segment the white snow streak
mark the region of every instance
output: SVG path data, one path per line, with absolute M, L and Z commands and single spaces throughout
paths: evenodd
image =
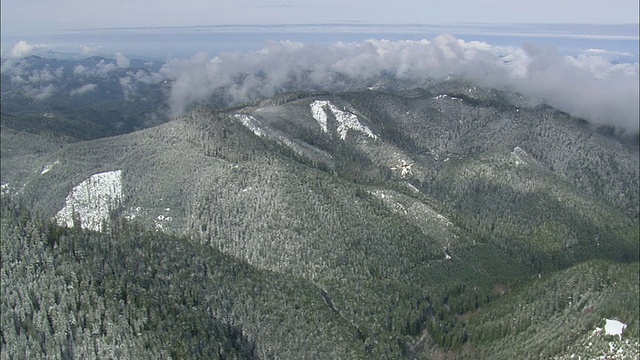
M 443 94 L 433 97 L 433 99 L 447 99 L 447 98 L 451 100 L 459 101 L 463 101 L 463 99 L 455 97 L 451 97 L 446 94 Z
M 253 117 L 249 115 L 241 114 L 235 114 L 234 116 L 235 118 L 240 120 L 243 125 L 249 129 L 257 136 L 262 137 L 260 136 L 265 136 L 265 132 L 263 130 L 259 125 L 257 120 Z
M 312 115 L 320 125 L 323 131 L 326 133 L 328 132 L 327 123 L 327 115 L 324 109 L 329 103 L 328 101 L 323 101 L 317 100 L 310 104 Z
M 525 151 L 519 147 L 516 146 L 512 152 L 511 154 L 514 156 L 516 165 L 529 165 L 531 161 L 531 156 Z
M 324 132 L 328 132 L 327 123 L 327 115 L 326 110 L 329 109 L 336 119 L 338 123 L 337 130 L 342 140 L 345 140 L 348 130 L 351 129 L 362 133 L 373 139 L 377 139 L 377 136 L 366 126 L 361 123 L 356 115 L 345 110 L 345 111 L 339 109 L 328 101 L 317 100 L 310 104 L 312 114 L 321 127 Z
M 43 175 L 49 172 L 55 165 L 59 164 L 59 162 L 57 159 L 53 164 L 49 164 L 45 166 L 41 172 L 41 175 Z

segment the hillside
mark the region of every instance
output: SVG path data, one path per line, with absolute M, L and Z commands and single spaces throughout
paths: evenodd
M 353 358 L 452 357 L 487 358 L 530 357 L 550 340 L 547 357 L 575 355 L 604 317 L 619 319 L 629 326 L 622 340 L 604 338 L 595 343 L 604 350 L 609 342 L 630 341 L 631 347 L 638 343 L 638 311 L 628 296 L 638 293 L 637 273 L 639 228 L 639 163 L 637 137 L 599 128 L 520 95 L 453 80 L 411 90 L 292 93 L 220 110 L 200 108 L 162 125 L 117 136 L 67 144 L 50 140 L 26 148 L 19 139 L 37 136 L 2 127 L 3 198 L 20 203 L 39 218 L 87 230 L 59 230 L 71 238 L 84 237 L 101 246 L 118 245 L 115 257 L 127 262 L 134 251 L 135 235 L 119 235 L 130 227 L 150 244 L 159 244 L 149 261 L 150 267 L 174 256 L 187 259 L 206 254 L 225 266 L 246 268 L 248 278 L 287 288 L 278 301 L 224 277 L 211 280 L 229 288 L 245 304 L 263 304 L 254 310 L 281 325 L 277 333 L 248 307 L 214 315 L 216 327 L 232 326 L 214 337 L 238 339 L 235 327 L 242 325 L 242 342 L 231 347 L 248 356 L 295 358 Z M 520 316 L 519 305 L 540 308 L 566 300 L 560 291 L 563 280 L 577 284 L 571 296 L 583 299 L 538 313 L 529 320 L 518 320 L 515 334 L 502 319 Z M 194 309 L 221 308 L 220 301 L 206 297 L 210 280 L 177 276 L 174 284 L 197 284 L 204 289 Z M 571 329 L 561 345 L 548 339 L 560 321 Z M 85 269 L 84 262 L 68 258 L 66 267 Z M 301 328 L 297 319 L 305 318 L 318 329 Z M 583 320 L 569 321 L 586 308 L 592 309 Z M 133 284 L 145 281 L 145 273 L 132 277 Z M 587 278 L 584 269 L 594 269 Z

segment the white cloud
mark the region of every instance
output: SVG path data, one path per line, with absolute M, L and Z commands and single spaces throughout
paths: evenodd
M 16 75 L 11 77 L 11 81 L 12 85 L 19 85 L 25 83 L 25 80 L 20 76 L 19 76 Z
M 127 99 L 138 89 L 138 83 L 147 84 L 156 84 L 165 79 L 161 74 L 154 72 L 148 72 L 143 70 L 139 70 L 136 72 L 128 71 L 125 77 L 120 78 L 119 82 L 122 88 L 124 94 Z
M 360 86 L 383 75 L 389 75 L 401 80 L 414 81 L 417 85 L 428 79 L 441 79 L 448 76 L 460 77 L 484 85 L 510 88 L 541 99 L 561 110 L 597 123 L 619 126 L 634 132 L 638 132 L 638 64 L 614 64 L 605 56 L 596 52 L 573 57 L 561 55 L 553 48 L 541 48 L 530 45 L 520 48 L 494 46 L 481 42 L 467 42 L 443 34 L 431 40 L 402 41 L 371 40 L 353 43 L 338 42 L 332 45 L 305 45 L 288 41 L 270 42 L 262 50 L 251 52 L 228 52 L 211 59 L 202 53 L 188 60 L 171 60 L 162 68 L 161 73 L 173 81 L 169 101 L 174 116 L 179 114 L 190 104 L 210 97 L 214 92 L 224 89 L 230 101 L 244 101 L 272 95 L 283 90 L 312 89 L 344 90 L 352 86 Z
M 41 48 L 49 48 L 49 45 L 41 44 L 30 44 L 23 40 L 21 40 L 12 47 L 11 52 L 11 57 L 16 58 L 20 58 L 28 56 L 32 54 L 36 49 Z
M 0 73 L 4 74 L 6 73 L 11 74 L 15 76 L 19 76 L 23 75 L 25 71 L 23 61 L 16 59 L 11 58 L 7 59 L 3 59 L 2 64 L 0 68 Z
M 84 66 L 82 65 L 78 65 L 74 68 L 73 73 L 76 75 L 80 75 L 84 74 L 87 70 L 88 69 Z
M 56 77 L 46 66 L 44 69 L 40 70 L 33 70 L 28 77 L 28 81 L 32 83 L 43 82 L 50 82 L 56 79 Z
M 160 73 L 152 72 L 148 72 L 143 70 L 139 70 L 135 73 L 131 72 L 126 73 L 137 81 L 146 84 L 153 84 L 158 83 L 164 79 L 164 78 Z
M 124 95 L 126 99 L 129 99 L 130 95 L 131 95 L 135 92 L 136 88 L 134 84 L 132 83 L 132 79 L 130 76 L 126 76 L 119 79 L 119 82 L 123 91 Z
M 37 100 L 43 100 L 51 96 L 55 90 L 54 84 L 48 84 L 50 85 L 43 86 L 36 88 L 30 87 L 32 86 L 27 86 L 23 88 L 23 92 L 26 96 L 31 97 Z
M 52 71 L 48 64 L 40 69 L 32 69 L 27 59 L 18 59 L 10 58 L 3 61 L 1 70 L 2 74 L 7 74 L 11 76 L 11 83 L 14 85 L 18 85 L 24 83 L 28 83 L 33 85 L 53 82 L 63 76 L 64 72 L 64 67 L 60 67 Z
M 129 67 L 130 63 L 129 59 L 125 57 L 122 53 L 118 52 L 115 56 L 116 63 L 119 68 L 125 68 Z
M 87 57 L 91 56 L 100 55 L 101 53 L 100 49 L 98 48 L 85 45 L 81 45 L 80 48 L 80 55 L 83 56 Z
M 96 84 L 86 84 L 74 89 L 70 92 L 70 95 L 81 95 L 94 90 L 98 87 L 97 86 Z
M 95 67 L 89 70 L 82 72 L 87 76 L 94 76 L 105 77 L 112 71 L 118 68 L 116 64 L 110 61 L 100 60 L 95 66 Z
M 31 44 L 29 44 L 25 41 L 20 41 L 14 45 L 11 51 L 11 55 L 12 57 L 19 58 L 27 56 L 35 50 L 36 46 Z

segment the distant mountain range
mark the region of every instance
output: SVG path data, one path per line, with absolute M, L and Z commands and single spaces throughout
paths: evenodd
M 79 70 L 61 70 L 51 94 L 41 99 L 30 95 L 6 70 L 2 75 L 3 311 L 3 350 L 19 356 L 39 343 L 61 348 L 60 353 L 99 357 L 115 346 L 122 356 L 305 358 L 615 358 L 636 358 L 639 340 L 638 280 L 640 201 L 638 136 L 592 125 L 539 102 L 508 91 L 486 88 L 454 78 L 410 89 L 396 84 L 342 92 L 290 92 L 255 102 L 227 107 L 217 98 L 169 121 L 160 111 L 168 84 L 151 76 L 159 64 L 133 63 L 75 83 Z M 54 343 L 55 316 L 69 316 L 68 308 L 55 307 L 49 331 L 31 319 L 29 326 L 13 306 L 17 298 L 36 309 L 46 296 L 17 291 L 31 280 L 40 286 L 71 273 L 85 280 L 67 280 L 68 307 L 82 306 L 78 299 L 91 291 L 106 310 L 67 330 L 67 337 Z M 38 281 L 27 273 L 39 250 L 55 259 Z M 93 57 L 73 66 L 89 69 L 116 63 Z M 625 324 L 623 335 L 607 335 L 605 318 Z M 113 321 L 122 337 L 98 329 L 93 338 L 82 333 Z M 160 325 L 176 326 L 176 334 L 165 334 Z M 216 343 L 209 348 L 196 340 L 207 337 Z M 54 73 L 58 67 L 50 62 L 40 70 Z M 135 326 L 145 312 L 143 331 Z M 127 94 L 128 84 L 136 84 L 136 90 Z
M 1 82 L 2 106 L 2 127 L 15 128 L 37 134 L 41 133 L 70 140 L 86 140 L 126 133 L 166 121 L 164 101 L 166 86 L 157 72 L 162 63 L 133 60 L 119 66 L 115 60 L 98 57 L 93 57 L 82 60 L 53 59 L 32 56 L 18 60 L 4 58 Z

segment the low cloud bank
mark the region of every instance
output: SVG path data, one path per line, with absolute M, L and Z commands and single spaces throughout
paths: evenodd
M 206 99 L 223 90 L 229 102 L 241 102 L 270 96 L 282 91 L 301 89 L 316 89 L 339 90 L 368 81 L 374 81 L 382 76 L 391 76 L 399 80 L 420 82 L 452 76 L 474 81 L 481 85 L 513 89 L 526 95 L 536 97 L 557 108 L 595 123 L 617 126 L 634 133 L 638 133 L 639 99 L 638 63 L 616 63 L 611 60 L 611 54 L 591 49 L 578 56 L 564 56 L 554 49 L 526 45 L 521 48 L 493 46 L 483 42 L 467 42 L 444 34 L 431 40 L 403 41 L 371 40 L 354 43 L 339 42 L 332 45 L 308 45 L 287 41 L 268 43 L 262 50 L 250 52 L 227 52 L 213 58 L 201 53 L 188 60 L 170 60 L 161 70 L 162 75 L 173 81 L 169 101 L 173 116 L 179 115 L 192 103 Z
M 337 91 L 374 85 L 385 79 L 393 78 L 419 86 L 423 81 L 443 79 L 450 76 L 474 81 L 483 86 L 511 89 L 539 99 L 556 108 L 594 123 L 612 125 L 636 134 L 639 132 L 639 66 L 632 54 L 594 49 L 588 49 L 578 55 L 566 56 L 552 48 L 528 44 L 520 48 L 495 46 L 482 42 L 467 42 L 448 35 L 441 35 L 431 40 L 411 41 L 372 40 L 348 43 L 338 42 L 331 45 L 305 44 L 290 41 L 268 42 L 262 50 L 247 52 L 225 52 L 213 58 L 201 53 L 188 60 L 169 60 L 158 73 L 146 71 L 129 71 L 119 80 L 126 98 L 135 93 L 139 84 L 156 84 L 166 79 L 172 80 L 168 102 L 173 116 L 179 116 L 193 103 L 211 98 L 214 94 L 224 96 L 229 103 L 248 101 L 268 97 L 283 91 L 306 90 L 330 90 Z M 51 50 L 52 46 L 19 41 L 11 50 L 8 58 L 3 59 L 1 73 L 9 76 L 12 85 L 21 86 L 24 93 L 36 99 L 44 99 L 52 94 L 54 87 L 49 85 L 61 79 L 62 68 L 29 69 L 22 57 Z M 130 60 L 121 53 L 117 53 L 114 60 L 102 60 L 92 67 L 77 65 L 72 72 L 75 76 L 107 78 L 114 70 L 130 67 Z M 77 95 L 95 89 L 87 87 L 73 90 Z

